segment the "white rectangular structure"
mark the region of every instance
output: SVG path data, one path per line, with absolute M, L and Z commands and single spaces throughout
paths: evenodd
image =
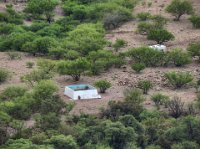
M 101 99 L 101 97 L 98 93 L 97 89 L 90 85 L 86 84 L 76 84 L 78 85 L 73 85 L 65 86 L 65 89 L 64 94 L 71 98 L 72 100 L 76 100 L 80 99 L 78 100 L 87 99 Z

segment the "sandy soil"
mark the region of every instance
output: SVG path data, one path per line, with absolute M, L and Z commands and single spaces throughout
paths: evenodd
M 163 73 L 174 70 L 179 71 L 187 71 L 192 73 L 195 78 L 200 78 L 200 64 L 194 63 L 182 68 L 169 67 L 167 68 L 148 68 L 144 70 L 141 74 L 135 74 L 128 65 L 126 69 L 112 69 L 107 72 L 102 74 L 99 76 L 91 76 L 93 77 L 83 76 L 79 83 L 84 83 L 93 84 L 97 80 L 102 79 L 106 79 L 112 83 L 112 87 L 104 94 L 102 94 L 102 99 L 96 100 L 88 100 L 76 101 L 76 104 L 74 108 L 71 112 L 73 114 L 78 114 L 82 112 L 89 113 L 98 113 L 100 108 L 105 107 L 110 100 L 123 100 L 123 93 L 125 89 L 130 88 L 135 86 L 139 80 L 143 79 L 147 79 L 152 80 L 154 86 L 153 88 L 146 97 L 147 99 L 145 103 L 144 102 L 145 107 L 150 109 L 153 107 L 153 103 L 149 99 L 152 94 L 156 92 L 161 92 L 173 98 L 175 96 L 181 97 L 184 102 L 189 103 L 195 100 L 196 96 L 194 88 L 186 88 L 179 90 L 174 90 L 173 88 L 166 86 L 166 82 L 163 78 Z M 150 12 L 153 14 L 161 14 L 170 20 L 166 26 L 168 30 L 172 32 L 176 36 L 175 40 L 170 42 L 166 44 L 169 48 L 179 47 L 185 49 L 190 42 L 196 41 L 200 41 L 200 30 L 193 29 L 191 24 L 188 20 L 188 16 L 183 16 L 180 22 L 174 22 L 172 16 L 164 12 L 164 8 L 160 7 L 163 5 L 166 6 L 172 0 L 157 0 L 156 3 L 153 2 L 150 8 L 142 6 L 141 4 L 136 7 L 133 13 L 135 15 L 140 12 L 145 11 Z M 135 32 L 138 22 L 136 21 L 130 21 L 119 28 L 112 31 L 105 36 L 109 41 L 114 42 L 118 38 L 122 38 L 128 42 L 128 46 L 120 50 L 125 51 L 132 47 L 137 47 L 142 45 L 146 45 L 154 44 L 154 42 L 146 40 L 145 36 L 140 35 Z M 9 60 L 7 55 L 4 53 L 0 53 L 0 66 L 8 69 L 13 74 L 11 78 L 6 82 L 0 85 L 0 90 L 10 85 L 21 85 L 20 77 L 33 69 L 26 68 L 26 61 L 36 61 L 37 58 L 22 56 L 21 60 Z M 60 88 L 59 93 L 64 101 L 69 102 L 69 98 L 63 95 L 64 90 L 64 86 L 69 85 L 74 83 L 69 76 L 56 76 L 55 79 Z M 199 12 L 200 8 L 199 0 L 193 0 L 193 1 L 198 12 Z M 126 85 L 120 85 L 119 81 L 120 82 L 126 82 Z M 58 13 L 63 13 L 57 9 Z M 1 10 L 1 4 L 0 7 Z

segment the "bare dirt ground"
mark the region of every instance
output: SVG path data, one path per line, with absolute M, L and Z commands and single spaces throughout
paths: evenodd
M 92 84 L 96 81 L 100 79 L 106 79 L 112 83 L 112 87 L 104 94 L 102 94 L 102 99 L 92 100 L 86 100 L 76 101 L 76 104 L 74 108 L 71 112 L 73 114 L 80 114 L 81 112 L 93 114 L 98 113 L 100 108 L 105 107 L 110 100 L 123 100 L 123 93 L 126 88 L 130 88 L 135 86 L 139 80 L 144 79 L 148 79 L 152 81 L 154 85 L 153 89 L 150 90 L 149 95 L 146 95 L 147 101 L 144 103 L 146 108 L 151 109 L 153 108 L 153 104 L 150 100 L 151 95 L 156 92 L 160 92 L 167 95 L 171 97 L 177 96 L 181 98 L 183 102 L 189 103 L 195 100 L 196 96 L 194 88 L 186 88 L 179 90 L 175 90 L 170 87 L 166 87 L 166 82 L 162 77 L 164 73 L 170 71 L 174 70 L 179 71 L 187 71 L 192 73 L 195 78 L 200 78 L 200 65 L 194 62 L 194 63 L 182 68 L 169 67 L 165 68 L 148 68 L 144 70 L 141 74 L 135 74 L 128 65 L 126 69 L 112 69 L 105 73 L 99 76 L 82 76 L 81 81 L 76 83 L 85 83 Z M 191 24 L 188 18 L 190 16 L 183 16 L 180 22 L 174 22 L 173 17 L 165 12 L 163 6 L 167 6 L 172 0 L 156 0 L 152 2 L 152 7 L 145 7 L 140 4 L 136 7 L 133 13 L 135 15 L 140 12 L 144 11 L 149 12 L 153 14 L 161 14 L 169 19 L 168 23 L 166 27 L 170 31 L 176 36 L 175 40 L 170 42 L 166 44 L 169 49 L 176 47 L 186 49 L 188 44 L 194 41 L 200 41 L 200 30 L 193 29 Z M 135 33 L 138 21 L 130 21 L 119 28 L 112 31 L 105 36 L 109 41 L 114 42 L 118 38 L 122 38 L 128 42 L 128 46 L 120 51 L 125 51 L 130 48 L 134 47 L 138 47 L 142 45 L 146 45 L 154 44 L 154 42 L 146 40 L 146 37 Z M 7 55 L 4 53 L 0 53 L 0 67 L 6 68 L 12 72 L 12 77 L 6 82 L 0 85 L 0 90 L 10 85 L 21 85 L 20 77 L 33 69 L 26 68 L 26 61 L 36 61 L 37 58 L 22 56 L 21 60 L 9 60 Z M 59 93 L 64 101 L 69 102 L 69 98 L 63 95 L 64 90 L 64 86 L 69 85 L 74 83 L 69 76 L 56 76 L 55 79 L 60 88 Z M 199 0 L 193 0 L 194 5 L 197 11 L 200 13 L 200 5 Z M 119 81 L 126 82 L 126 85 L 120 85 Z M 58 13 L 61 13 L 58 8 Z

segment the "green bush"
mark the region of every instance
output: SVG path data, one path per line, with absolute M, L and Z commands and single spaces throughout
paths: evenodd
M 151 99 L 155 104 L 158 109 L 160 109 L 160 105 L 163 105 L 167 103 L 169 99 L 169 97 L 160 93 L 156 93 L 152 95 L 151 98 Z
M 2 83 L 6 81 L 9 77 L 9 73 L 6 69 L 2 68 L 0 68 L 0 83 Z
M 144 63 L 135 63 L 131 65 L 131 68 L 138 73 L 142 71 L 144 68 L 145 70 L 145 66 L 146 67 Z
M 141 80 L 143 81 L 139 81 L 138 84 L 138 88 L 139 88 L 143 90 L 143 94 L 147 94 L 150 88 L 151 89 L 153 87 L 153 83 L 152 85 L 151 81 L 147 80 Z
M 154 21 L 154 23 L 157 29 L 160 28 L 158 29 L 162 29 L 167 22 L 167 19 L 165 18 L 161 15 L 155 15 L 150 18 Z
M 96 81 L 94 85 L 100 89 L 100 93 L 105 93 L 106 90 L 111 87 L 111 83 L 106 80 L 98 80 L 100 81 Z
M 140 12 L 142 13 L 138 13 L 137 16 L 138 17 L 140 21 L 145 21 L 149 19 L 150 19 L 151 15 L 149 12 Z
M 170 13 L 174 16 L 175 16 L 175 20 L 178 21 L 179 21 L 181 16 L 185 14 L 192 14 L 193 12 L 193 8 L 192 3 L 188 0 L 174 0 L 170 3 L 171 4 L 167 6 L 166 11 Z
M 168 80 L 171 85 L 178 89 L 179 88 L 180 88 L 188 83 L 190 83 L 193 79 L 192 75 L 190 73 L 186 72 L 177 72 L 173 71 L 171 72 L 165 73 L 165 76 Z
M 25 87 L 22 87 L 18 86 L 20 87 L 16 86 L 12 86 L 8 87 L 1 92 L 0 97 L 1 100 L 14 100 L 15 98 L 23 96 L 27 90 L 28 89 L 23 88 Z
M 169 53 L 169 57 L 170 61 L 174 63 L 174 65 L 178 67 L 183 66 L 187 64 L 191 63 L 192 59 L 190 55 L 187 53 L 182 51 L 184 50 L 180 49 L 172 49 Z
M 118 50 L 126 45 L 126 41 L 122 39 L 116 39 L 115 44 L 114 42 L 113 47 L 117 53 Z
M 140 34 L 143 35 L 147 35 L 150 31 L 151 30 L 155 28 L 156 27 L 153 23 L 149 22 L 142 22 L 138 23 L 137 29 Z
M 150 30 L 147 36 L 148 41 L 149 40 L 153 40 L 157 42 L 159 44 L 163 44 L 163 43 L 174 39 L 175 38 L 173 34 L 164 29 L 153 29 L 155 30 Z
M 200 43 L 196 42 L 198 43 L 193 43 L 189 45 L 187 49 L 192 56 L 198 56 L 199 60 L 200 63 Z
M 200 16 L 192 16 L 190 19 L 190 20 L 192 23 L 194 28 L 200 28 Z
M 165 58 L 166 56 L 167 55 L 163 52 L 152 48 L 146 47 L 138 47 L 140 48 L 136 48 L 130 49 L 127 53 L 127 55 L 132 58 L 133 61 L 137 63 L 143 63 L 147 66 L 145 67 L 152 67 L 161 66 L 167 63 L 165 62 L 169 60 Z

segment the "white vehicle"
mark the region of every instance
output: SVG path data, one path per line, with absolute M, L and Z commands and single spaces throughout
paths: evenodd
M 164 45 L 156 44 L 158 45 L 153 45 L 148 47 L 161 51 L 165 52 L 166 50 L 166 46 Z

